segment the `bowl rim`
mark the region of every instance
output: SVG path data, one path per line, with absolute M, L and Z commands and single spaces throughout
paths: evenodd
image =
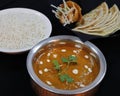
M 52 30 L 52 24 L 49 18 L 43 13 L 34 9 L 28 8 L 19 7 L 15 7 L 13 8 L 7 8 L 0 11 L 0 14 L 4 14 L 2 15 L 6 14 L 5 15 L 10 13 L 14 13 L 12 12 L 16 13 L 19 12 L 20 14 L 20 12 L 25 13 L 31 14 L 30 13 L 40 17 L 41 18 L 45 19 L 45 23 L 50 26 L 46 27 L 48 28 L 49 32 L 48 31 L 46 35 L 45 33 L 44 39 L 43 37 L 39 42 L 42 40 L 46 39 L 46 38 L 50 37 Z M 5 53 L 13 54 L 16 53 L 20 53 L 25 52 L 31 49 L 34 45 L 33 46 L 25 48 L 17 49 L 2 48 L 0 48 L 0 52 Z
M 26 62 L 27 66 L 27 69 L 30 76 L 33 80 L 36 83 L 41 87 L 51 92 L 53 92 L 57 94 L 68 94 L 70 95 L 83 93 L 89 91 L 97 86 L 103 79 L 106 73 L 107 68 L 106 61 L 106 60 L 103 54 L 95 45 L 88 41 L 87 40 L 84 44 L 78 37 L 74 36 L 62 35 L 60 36 L 54 36 L 49 38 L 42 41 L 31 49 L 28 54 Z M 34 72 L 33 68 L 32 67 L 32 62 L 34 55 L 35 57 L 35 52 L 37 52 L 38 51 L 40 47 L 46 43 L 46 44 L 55 40 L 59 40 L 60 39 L 64 39 L 75 40 L 75 42 L 82 43 L 89 47 L 92 50 L 98 55 L 100 62 L 100 71 L 98 75 L 94 81 L 90 84 L 89 85 L 82 88 L 80 88 L 73 90 L 64 90 L 53 88 L 46 84 L 41 81 Z

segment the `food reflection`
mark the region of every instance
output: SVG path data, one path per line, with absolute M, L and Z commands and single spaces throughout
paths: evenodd
M 52 43 L 47 45 L 43 46 L 36 55 L 33 62 L 33 67 L 35 72 L 39 78 L 40 79 L 45 83 L 50 86 L 58 89 L 69 90 L 71 90 L 84 87 L 94 81 L 98 74 L 100 69 L 99 61 L 97 55 L 88 48 L 86 47 L 82 44 L 71 41 L 63 40 L 65 41 L 55 42 L 53 45 Z

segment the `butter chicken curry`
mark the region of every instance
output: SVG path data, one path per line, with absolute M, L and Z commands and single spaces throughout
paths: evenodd
M 99 60 L 96 54 L 91 50 L 84 45 L 83 44 L 71 41 L 64 40 L 62 41 L 56 41 L 53 43 L 52 43 L 45 45 L 40 49 L 39 50 L 35 57 L 33 61 L 33 67 L 36 74 L 40 79 L 42 81 L 48 85 L 55 88 L 60 89 L 67 90 L 71 90 L 84 87 L 94 81 L 97 76 L 99 72 L 100 68 Z

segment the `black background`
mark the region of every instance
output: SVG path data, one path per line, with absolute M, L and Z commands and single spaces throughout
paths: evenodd
M 28 52 L 24 52 L 26 53 L 18 54 L 10 54 L 0 53 L 0 96 L 36 96 L 31 86 L 30 79 L 29 75 L 26 68 L 26 60 Z M 100 87 L 98 91 L 95 96 L 117 96 L 117 93 L 119 96 L 120 77 L 120 45 L 120 38 L 119 34 L 116 34 L 111 37 L 102 38 L 98 38 L 90 40 L 89 41 L 96 45 L 103 53 L 106 59 L 107 63 L 107 72 L 103 80 L 100 85 Z M 62 0 L 5 0 L 0 0 L 0 10 L 8 8 L 19 7 L 29 8 L 37 10 L 43 13 L 49 18 L 52 23 L 53 29 L 51 36 L 60 35 L 76 35 L 69 30 L 63 27 L 54 16 L 51 10 L 50 3 L 55 4 L 57 1 L 58 5 Z M 83 13 L 85 13 L 89 11 L 94 8 L 102 2 L 105 1 L 107 2 L 109 6 L 111 6 L 115 3 L 120 7 L 120 1 L 118 0 L 74 0 L 72 1 L 77 1 L 83 8 Z M 120 31 L 116 32 L 119 33 Z

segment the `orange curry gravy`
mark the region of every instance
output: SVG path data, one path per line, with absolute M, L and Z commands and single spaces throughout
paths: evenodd
M 33 61 L 33 67 L 35 72 L 40 79 L 45 83 L 52 87 L 54 87 L 58 89 L 71 90 L 84 87 L 91 83 L 96 77 L 98 75 L 100 68 L 99 61 L 97 55 L 94 53 L 89 49 L 82 44 L 73 42 L 74 41 L 56 41 L 56 42 L 49 44 L 48 44 L 41 48 L 37 54 L 36 55 Z

